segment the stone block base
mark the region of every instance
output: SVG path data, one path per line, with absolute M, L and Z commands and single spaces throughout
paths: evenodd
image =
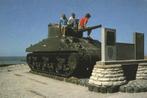
M 136 77 L 137 80 L 147 80 L 147 63 L 141 63 L 137 65 L 139 66 L 138 67 Z
M 119 86 L 124 84 L 126 83 L 126 79 L 125 79 L 122 67 L 120 64 L 108 65 L 104 65 L 96 64 L 94 67 L 92 74 L 89 80 L 89 89 L 90 91 L 103 92 L 113 92 L 118 91 Z

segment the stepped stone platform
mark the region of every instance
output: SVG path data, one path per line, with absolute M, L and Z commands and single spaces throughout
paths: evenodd
M 147 85 L 146 87 L 147 81 L 147 60 L 120 60 L 115 61 L 109 61 L 103 62 L 101 61 L 96 63 L 96 65 L 95 65 L 91 76 L 88 83 L 89 83 L 89 85 L 88 87 L 90 91 L 92 91 L 104 93 L 111 93 L 120 91 L 123 92 L 139 92 L 143 91 L 143 92 L 147 91 Z M 122 68 L 124 67 L 122 66 L 133 66 L 134 64 L 138 64 L 137 72 L 136 72 L 137 74 L 133 76 L 136 76 L 136 80 L 130 81 L 131 80 L 127 80 L 127 76 L 125 74 L 124 76 L 124 71 L 127 71 Z M 130 70 L 126 70 L 128 71 Z M 130 72 L 126 72 L 128 73 Z
M 109 93 L 118 92 L 119 90 L 119 86 L 125 84 L 126 82 L 126 80 L 124 76 L 122 66 L 120 64 L 108 65 L 102 65 L 98 64 L 96 65 L 95 65 L 91 76 L 89 82 L 89 90 L 92 91 L 100 92 L 104 93 L 111 92 Z

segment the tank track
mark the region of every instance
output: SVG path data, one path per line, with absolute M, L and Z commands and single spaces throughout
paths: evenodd
M 48 74 L 44 73 L 37 72 L 31 71 L 29 72 L 34 74 L 43 76 L 51 78 L 57 80 L 66 82 L 79 85 L 83 86 L 88 87 L 88 84 L 89 78 L 84 78 L 70 77 L 62 77 Z
M 60 53 L 56 52 L 53 52 L 49 53 L 31 53 L 27 55 L 27 62 L 32 71 L 40 72 L 44 73 L 48 73 L 48 74 L 60 76 L 67 77 L 72 76 L 79 75 L 79 74 L 85 77 L 89 76 L 91 72 L 94 64 L 87 64 L 85 60 L 84 62 L 84 59 L 82 59 L 81 55 L 75 52 L 64 52 Z M 88 66 L 85 66 L 86 65 Z

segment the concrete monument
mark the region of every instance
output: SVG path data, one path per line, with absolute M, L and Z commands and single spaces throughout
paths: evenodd
M 102 28 L 101 33 L 102 38 L 101 56 L 101 61 L 98 61 L 94 67 L 92 74 L 89 80 L 89 90 L 93 91 L 102 92 L 114 92 L 118 91 L 119 87 L 124 84 L 125 84 L 129 81 L 136 78 L 137 79 L 147 79 L 147 60 L 144 60 L 144 34 L 142 33 L 134 33 L 134 42 L 132 43 L 117 43 L 116 40 L 116 30 L 114 29 L 106 28 Z M 137 72 L 137 76 L 136 74 Z

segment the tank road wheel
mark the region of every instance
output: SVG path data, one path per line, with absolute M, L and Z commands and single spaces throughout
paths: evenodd
M 65 58 L 63 57 L 56 57 L 57 63 L 55 66 L 57 67 L 55 67 L 55 71 L 58 75 L 62 75 L 63 73 L 63 66 L 65 63 Z
M 40 56 L 37 55 L 36 58 L 36 62 L 35 67 L 36 65 L 36 70 L 39 71 L 41 70 L 41 60 Z
M 64 70 L 63 68 L 64 74 L 66 77 L 67 77 L 73 74 L 78 64 L 78 58 L 77 54 L 73 53 L 67 58 L 67 62 L 64 66 Z
M 31 65 L 34 71 L 35 70 L 37 69 L 36 65 L 37 57 L 33 56 L 32 57 L 32 65 Z
M 42 71 L 46 72 L 47 70 L 47 66 L 49 61 L 48 57 L 44 56 L 42 58 L 42 64 L 43 62 L 42 67 Z

